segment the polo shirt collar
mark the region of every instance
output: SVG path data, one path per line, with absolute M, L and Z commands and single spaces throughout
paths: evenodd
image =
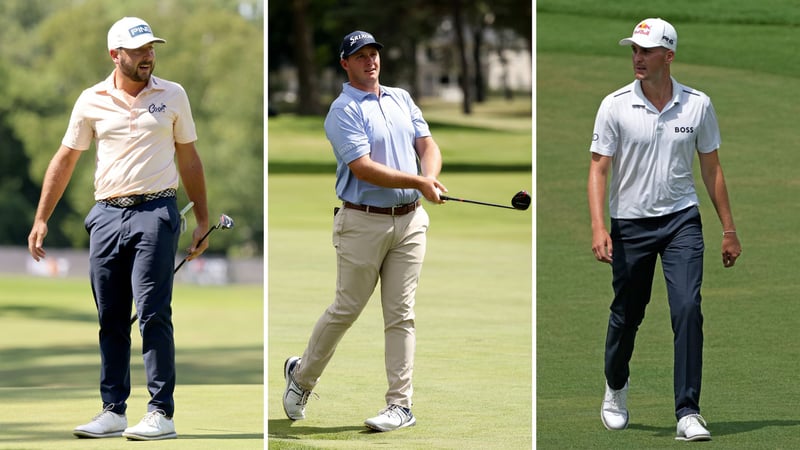
M 347 95 L 352 98 L 360 101 L 365 99 L 370 96 L 374 97 L 374 93 L 364 91 L 356 88 L 352 86 L 349 82 L 343 83 L 343 92 Z M 381 96 L 390 95 L 390 92 L 381 85 L 379 85 Z
M 641 85 L 641 81 L 637 79 L 638 80 L 634 80 L 634 88 L 633 90 L 635 95 L 632 98 L 632 105 L 635 106 L 647 107 L 652 105 L 649 100 L 648 101 L 644 94 Z M 681 100 L 682 86 L 672 77 L 670 77 L 672 84 L 672 88 L 673 96 L 670 104 L 667 105 L 662 112 L 667 110 L 676 105 L 681 103 L 680 98 Z
M 114 76 L 116 69 L 111 72 L 109 76 L 101 83 L 98 86 L 97 92 L 103 92 L 110 93 L 117 89 L 114 82 Z M 162 90 L 164 89 L 156 76 L 151 75 L 146 86 L 142 91 L 143 92 L 149 90 Z

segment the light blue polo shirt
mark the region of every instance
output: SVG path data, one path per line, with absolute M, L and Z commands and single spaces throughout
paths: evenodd
M 341 200 L 357 204 L 381 207 L 390 207 L 414 202 L 422 196 L 416 189 L 383 188 L 359 179 L 350 171 L 348 164 L 366 154 L 376 162 L 397 170 L 413 174 L 420 174 L 417 154 L 414 146 L 416 138 L 430 136 L 429 126 L 408 92 L 399 88 L 380 86 L 381 97 L 355 88 L 344 82 L 342 92 L 332 104 L 325 120 L 324 126 L 327 138 L 331 143 L 337 161 L 336 182 L 336 194 Z
M 710 98 L 702 92 L 678 83 L 672 78 L 673 98 L 660 112 L 645 98 L 639 79 L 606 96 L 600 105 L 596 118 L 590 152 L 612 157 L 611 178 L 609 185 L 609 214 L 611 218 L 632 219 L 658 217 L 679 211 L 699 203 L 693 176 L 693 161 L 697 152 L 709 153 L 719 148 L 721 141 L 717 118 Z

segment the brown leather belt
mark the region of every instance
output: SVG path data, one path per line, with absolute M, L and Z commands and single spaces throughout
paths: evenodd
M 168 198 L 176 196 L 176 189 L 172 188 L 169 188 L 158 192 L 138 195 L 117 197 L 104 199 L 98 202 L 121 208 L 125 208 L 134 206 L 160 198 Z
M 404 215 L 414 211 L 421 206 L 421 201 L 415 201 L 417 202 L 391 207 L 378 207 L 366 205 L 359 205 L 348 202 L 344 202 L 343 206 L 348 209 L 354 209 L 371 213 L 389 215 L 395 216 Z

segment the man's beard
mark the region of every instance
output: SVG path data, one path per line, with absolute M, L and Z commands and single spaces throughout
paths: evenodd
M 145 82 L 149 81 L 149 79 L 154 69 L 155 65 L 154 61 L 150 63 L 150 68 L 145 76 L 141 76 L 139 72 L 138 65 L 134 65 L 123 62 L 120 65 L 123 74 L 133 81 L 136 82 Z

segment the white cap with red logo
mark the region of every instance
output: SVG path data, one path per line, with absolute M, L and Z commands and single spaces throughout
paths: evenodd
M 640 47 L 647 48 L 663 47 L 676 52 L 678 38 L 675 28 L 669 23 L 659 18 L 647 18 L 636 25 L 634 29 L 631 37 L 620 40 L 618 44 L 623 46 L 635 44 Z

